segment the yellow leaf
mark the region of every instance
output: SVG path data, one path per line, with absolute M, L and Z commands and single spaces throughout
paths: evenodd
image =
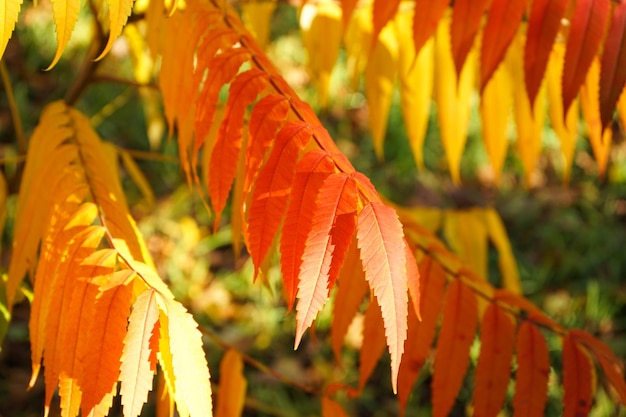
M 582 113 L 588 128 L 588 134 L 592 149 L 598 165 L 598 171 L 600 176 L 604 176 L 606 169 L 612 141 L 612 129 L 606 129 L 602 135 L 602 125 L 600 117 L 599 96 L 599 88 L 600 68 L 599 59 L 597 57 L 593 60 L 585 81 L 581 88 L 579 97 L 582 109 Z
M 513 90 L 513 84 L 507 66 L 500 65 L 495 72 L 483 91 L 480 108 L 482 123 L 482 127 L 483 139 L 486 151 L 489 157 L 493 171 L 495 184 L 498 184 L 507 153 L 508 144 L 507 131 L 512 104 Z
M 132 10 L 133 0 L 107 0 L 109 16 L 109 38 L 103 50 L 96 60 L 102 59 L 111 49 L 115 40 L 118 38 L 121 33 L 124 26 L 125 25 Z
M 485 210 L 484 215 L 490 240 L 492 241 L 498 252 L 498 260 L 502 277 L 502 287 L 516 294 L 521 294 L 521 287 L 517 265 L 504 225 L 498 213 L 492 207 Z
M 470 267 L 474 272 L 484 279 L 488 279 L 488 258 L 487 231 L 485 220 L 484 210 L 480 208 L 473 208 L 468 210 L 452 210 L 446 211 L 443 224 L 443 233 L 449 245 Z
M 191 417 L 203 417 L 212 415 L 212 406 L 210 377 L 202 342 L 202 337 L 193 318 L 180 303 L 170 299 L 161 299 L 163 311 L 168 317 L 168 330 L 169 348 L 171 352 L 171 361 L 175 387 L 174 396 L 179 411 L 187 411 Z
M 524 32 L 520 31 L 511 44 L 510 51 L 506 57 L 506 63 L 510 71 L 513 88 L 513 97 L 514 113 L 517 135 L 516 141 L 518 152 L 524 168 L 526 185 L 528 188 L 532 185 L 531 180 L 541 151 L 543 130 L 545 115 L 545 81 L 542 85 L 533 110 L 528 98 L 524 81 L 523 62 L 525 39 Z
M 470 95 L 473 90 L 473 86 L 475 74 L 475 61 L 476 53 L 473 49 L 468 56 L 458 80 L 451 52 L 450 27 L 450 18 L 442 18 L 437 29 L 435 43 L 435 99 L 442 143 L 445 151 L 452 179 L 455 184 L 460 184 L 460 162 L 467 138 L 469 121 Z
M 413 8 L 410 13 L 406 12 L 396 14 L 394 22 L 399 51 L 399 76 L 402 112 L 409 141 L 418 169 L 424 170 L 423 153 L 423 147 L 429 119 L 434 72 L 434 39 L 429 39 L 416 57 L 414 44 L 412 36 L 413 14 Z
M 262 0 L 246 1 L 241 5 L 243 21 L 250 32 L 254 35 L 257 42 L 261 48 L 265 49 L 270 39 L 270 26 L 273 14 L 278 3 L 273 1 Z
M 308 59 L 312 82 L 316 85 L 321 106 L 326 108 L 328 101 L 328 94 L 331 74 L 340 48 L 342 28 L 341 17 L 341 8 L 336 2 L 329 0 L 323 0 L 315 3 L 307 3 L 302 7 L 300 15 L 300 24 L 303 43 L 308 53 Z
M 626 88 L 625 88 L 622 93 L 620 99 L 618 103 L 618 112 L 621 123 L 622 129 L 626 131 Z
M 17 22 L 22 0 L 0 0 L 0 59 L 1 59 L 14 29 L 16 21 Z
M 368 50 L 367 45 L 371 45 L 372 19 L 372 11 L 371 7 L 358 7 L 354 12 L 353 16 L 346 30 L 344 41 L 347 57 L 347 64 L 346 64 L 352 90 L 359 91 L 359 80 L 361 75 L 364 71 L 368 62 Z
M 546 74 L 550 121 L 553 129 L 556 133 L 560 140 L 562 153 L 565 161 L 565 165 L 563 169 L 563 180 L 566 184 L 569 181 L 576 143 L 578 118 L 578 99 L 574 100 L 567 113 L 565 122 L 563 121 L 562 86 L 562 77 L 565 51 L 565 47 L 562 43 L 556 42 L 553 47 Z
M 145 199 L 148 206 L 150 208 L 154 207 L 155 201 L 155 197 L 151 187 L 146 177 L 130 154 L 122 149 L 118 150 L 127 173 L 139 189 Z
M 375 152 L 380 161 L 384 156 L 383 145 L 387 128 L 390 107 L 392 103 L 396 73 L 398 65 L 398 41 L 395 36 L 393 25 L 387 25 L 381 32 L 370 55 L 365 72 L 365 87 L 367 99 L 370 128 Z
M 124 348 L 121 360 L 120 373 L 122 404 L 125 417 L 138 416 L 141 412 L 143 405 L 147 400 L 148 393 L 152 388 L 153 371 L 150 365 L 150 358 L 153 353 L 150 350 L 150 340 L 159 316 L 159 312 L 156 300 L 156 293 L 152 290 L 147 290 L 142 293 L 134 303 L 129 320 L 128 331 L 124 339 Z
M 244 404 L 247 382 L 243 374 L 243 361 L 239 353 L 231 349 L 226 352 L 220 364 L 220 375 L 219 388 L 217 396 L 217 409 L 215 413 L 215 417 L 234 417 L 241 416 Z
M 52 4 L 57 36 L 57 47 L 55 55 L 51 64 L 47 69 L 48 70 L 52 69 L 58 62 L 67 45 L 72 33 L 77 20 L 80 7 L 80 0 L 54 0 Z

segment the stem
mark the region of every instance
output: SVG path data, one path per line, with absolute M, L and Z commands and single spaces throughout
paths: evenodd
M 3 85 L 5 89 L 13 123 L 14 128 L 17 141 L 18 153 L 22 155 L 26 153 L 27 147 L 20 116 L 10 78 L 5 62 L 0 60 L 0 76 L 1 76 Z

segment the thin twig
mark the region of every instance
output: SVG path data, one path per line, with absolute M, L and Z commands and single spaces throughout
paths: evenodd
M 128 154 L 135 159 L 139 159 L 177 164 L 180 163 L 178 158 L 173 156 L 160 154 L 152 152 L 118 147 L 118 149 L 122 150 Z
M 154 83 L 141 83 L 134 80 L 107 75 L 99 74 L 92 76 L 91 81 L 95 83 L 97 82 L 101 82 L 121 84 L 139 88 L 147 88 L 155 90 L 159 90 L 159 86 Z
M 20 116 L 10 78 L 5 62 L 0 60 L 0 74 L 4 88 L 5 89 L 12 119 L 15 133 L 17 141 L 18 151 L 21 154 L 25 154 L 27 149 L 26 140 L 24 134 Z
M 0 166 L 10 164 L 17 164 L 22 162 L 26 160 L 26 155 L 15 155 L 17 156 L 13 156 L 0 158 Z

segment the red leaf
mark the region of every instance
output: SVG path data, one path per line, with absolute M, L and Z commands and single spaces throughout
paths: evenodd
M 433 36 L 437 28 L 439 20 L 441 19 L 449 3 L 449 0 L 415 0 L 415 9 L 413 27 L 413 36 L 415 49 L 415 53 L 418 54 L 421 49 L 430 37 Z
M 412 303 L 413 308 L 416 315 L 420 320 L 422 319 L 421 315 L 420 300 L 420 275 L 416 260 L 413 251 L 409 246 L 405 238 L 406 265 L 407 275 L 407 284 Z
M 370 202 L 363 209 L 359 215 L 357 225 L 357 243 L 359 247 L 366 278 L 376 297 L 381 308 L 385 327 L 385 332 L 391 358 L 391 372 L 393 391 L 397 393 L 397 377 L 407 331 L 407 310 L 408 306 L 407 285 L 406 256 L 404 245 L 402 225 L 399 221 L 395 210 L 379 202 Z
M 299 345 L 304 331 L 309 327 L 328 298 L 329 292 L 337 277 L 354 232 L 357 194 L 356 184 L 353 178 L 344 174 L 331 174 L 324 181 L 317 196 L 313 210 L 314 214 L 307 238 L 300 268 L 300 278 L 298 286 L 298 299 L 296 319 L 297 323 L 295 346 Z
M 246 194 L 263 161 L 266 152 L 275 138 L 279 129 L 286 120 L 289 107 L 289 100 L 283 95 L 274 94 L 266 96 L 257 103 L 252 110 L 248 127 L 248 145 L 246 153 L 246 173 L 244 185 L 244 189 Z M 244 197 L 243 201 L 247 201 Z
M 474 338 L 478 317 L 476 297 L 472 291 L 458 280 L 454 280 L 450 285 L 446 294 L 442 325 L 439 335 L 435 357 L 432 387 L 433 417 L 440 417 L 447 416 L 452 407 L 465 375 L 469 360 L 469 350 Z
M 517 342 L 517 360 L 518 366 L 516 380 L 516 388 L 513 400 L 514 417 L 531 417 L 543 415 L 547 397 L 547 386 L 550 369 L 547 344 L 538 329 L 530 322 L 524 321 L 520 327 Z
M 260 92 L 267 86 L 268 78 L 267 73 L 256 68 L 252 68 L 236 77 L 230 88 L 225 113 L 212 151 L 209 169 L 208 186 L 212 204 L 215 213 L 214 230 L 218 226 L 222 212 L 225 206 L 235 175 L 238 157 L 241 148 L 244 114 L 248 105 L 252 103 Z
M 588 355 L 578 345 L 569 335 L 563 339 L 563 380 L 564 392 L 563 401 L 564 405 L 563 412 L 563 417 L 569 417 L 588 416 L 591 407 L 593 392 L 593 381 L 595 378 L 595 369 L 593 364 Z
M 484 314 L 481 326 L 481 349 L 476 371 L 474 396 L 473 400 L 474 408 L 474 416 L 479 417 L 493 417 L 497 416 L 504 403 L 511 373 L 511 363 L 514 348 L 515 328 L 510 317 L 494 303 L 490 303 Z
M 376 301 L 372 299 L 365 314 L 363 334 L 363 340 L 359 357 L 359 391 L 362 391 L 366 384 L 380 358 L 385 349 L 385 329 L 381 315 L 381 310 Z
M 600 90 L 600 105 L 603 130 L 608 126 L 612 119 L 613 114 L 621 93 L 626 83 L 626 2 L 620 2 L 613 9 L 613 14 L 609 31 L 607 36 L 601 61 Z
M 626 383 L 624 380 L 624 375 L 623 364 L 607 346 L 601 341 L 595 338 L 585 331 L 579 330 L 571 330 L 569 333 L 570 337 L 585 344 L 585 345 L 599 362 L 603 370 L 605 375 L 609 380 L 618 394 L 622 403 L 626 405 Z
M 483 13 L 491 0 L 457 0 L 454 2 L 451 29 L 451 41 L 452 55 L 455 65 L 457 76 L 459 78 L 465 62 L 481 24 Z
M 365 278 L 356 244 L 356 239 L 353 238 L 350 246 L 347 252 L 345 261 L 340 271 L 338 281 L 338 285 L 332 318 L 332 322 L 330 330 L 331 344 L 337 363 L 341 364 L 341 350 L 347 331 L 365 296 L 368 292 L 368 287 Z
M 334 164 L 328 154 L 322 151 L 313 151 L 308 153 L 298 162 L 292 186 L 292 190 L 280 240 L 281 266 L 284 287 L 287 296 L 288 310 L 291 310 L 296 297 L 298 287 L 300 270 L 308 232 L 311 228 L 313 219 L 313 210 L 318 192 L 324 181 L 334 170 Z
M 222 87 L 233 79 L 237 73 L 241 65 L 250 58 L 249 53 L 243 48 L 233 48 L 213 58 L 209 64 L 210 71 L 199 94 L 196 102 L 195 127 L 195 147 L 194 152 L 198 151 L 203 143 L 209 132 L 215 116 L 220 91 Z
M 482 92 L 495 71 L 502 61 L 508 48 L 513 40 L 516 33 L 519 27 L 527 4 L 529 0 L 494 0 L 490 8 L 487 22 L 483 32 L 483 38 L 481 47 L 480 68 L 480 91 Z
M 373 21 L 372 42 L 371 49 L 373 50 L 379 35 L 382 30 L 386 25 L 395 15 L 401 0 L 375 0 L 373 7 Z
M 248 236 L 249 251 L 255 267 L 255 274 L 257 273 L 268 252 L 286 209 L 296 164 L 300 150 L 311 138 L 311 129 L 307 124 L 299 122 L 288 122 L 281 130 L 277 136 L 274 146 L 266 163 L 259 174 L 252 196 L 249 219 Z
M 342 18 L 344 31 L 348 26 L 353 13 L 356 6 L 359 0 L 342 0 L 341 2 L 342 14 Z
M 534 108 L 534 104 L 542 79 L 544 75 L 552 47 L 561 24 L 562 19 L 568 6 L 569 0 L 533 0 L 532 7 L 527 34 L 527 38 L 525 46 L 524 59 L 525 82 L 529 99 L 532 107 Z
M 398 398 L 401 413 L 404 413 L 410 392 L 425 361 L 429 354 L 437 326 L 439 316 L 441 312 L 446 281 L 445 272 L 439 263 L 434 262 L 431 257 L 425 257 L 421 262 L 419 267 L 422 277 L 422 291 L 420 302 L 422 314 L 422 320 L 418 321 L 414 311 L 409 311 L 408 324 L 408 333 L 405 345 L 405 353 L 399 371 Z
M 610 0 L 577 0 L 567 43 L 564 67 L 568 69 L 563 72 L 562 82 L 563 100 L 563 118 L 564 118 L 585 79 L 586 75 L 593 60 L 597 53 L 604 35 L 610 12 Z

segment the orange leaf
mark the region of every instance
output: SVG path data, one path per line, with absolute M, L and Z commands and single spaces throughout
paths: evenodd
M 571 104 L 578 93 L 593 60 L 597 53 L 603 39 L 610 12 L 610 0 L 577 0 L 567 43 L 564 66 L 569 70 L 563 72 L 562 83 L 563 115 L 564 119 Z
M 491 0 L 454 0 L 451 28 L 451 41 L 452 55 L 456 70 L 457 77 L 459 78 L 468 55 L 474 43 L 474 40 L 481 24 L 483 13 Z
M 600 86 L 600 105 L 603 130 L 607 127 L 612 119 L 613 114 L 621 93 L 626 83 L 626 2 L 621 2 L 613 7 L 613 14 L 609 31 L 605 43 L 601 63 Z
M 291 310 L 296 297 L 300 277 L 300 270 L 308 233 L 311 229 L 313 220 L 313 209 L 318 193 L 325 179 L 334 169 L 334 165 L 329 155 L 322 151 L 313 151 L 306 154 L 297 164 L 291 192 L 289 205 L 285 217 L 282 234 L 280 240 L 281 266 L 284 287 L 287 297 L 288 310 Z
M 503 407 L 511 373 L 511 363 L 514 347 L 515 329 L 512 321 L 508 314 L 501 309 L 495 304 L 490 303 L 484 314 L 481 326 L 481 349 L 475 376 L 475 387 L 473 400 L 475 417 L 495 417 Z
M 489 13 L 483 33 L 480 58 L 480 91 L 483 92 L 485 87 L 495 71 L 503 60 L 507 49 L 513 40 L 516 32 L 519 28 L 528 0 L 493 0 L 492 4 L 489 9 Z
M 95 319 L 86 336 L 91 343 L 85 359 L 84 375 L 88 376 L 82 381 L 83 399 L 81 407 L 83 415 L 87 414 L 109 396 L 112 402 L 111 388 L 119 378 L 120 361 L 124 346 L 124 338 L 126 334 L 132 293 L 131 285 L 121 285 L 101 293 L 95 304 Z
M 194 153 L 198 151 L 205 140 L 213 123 L 218 103 L 219 94 L 223 86 L 234 78 L 238 71 L 241 65 L 249 59 L 249 53 L 243 48 L 229 49 L 213 58 L 209 63 L 210 70 L 201 90 L 198 94 L 195 117 L 195 147 Z
M 568 333 L 570 337 L 585 344 L 590 351 L 599 362 L 603 370 L 605 375 L 613 386 L 619 396 L 622 403 L 626 405 L 626 383 L 624 380 L 624 373 L 623 364 L 607 346 L 601 341 L 595 338 L 587 332 L 580 330 L 572 330 Z
M 429 355 L 443 304 L 443 299 L 446 282 L 445 272 L 440 264 L 436 262 L 430 257 L 425 257 L 420 263 L 419 269 L 422 277 L 422 290 L 420 301 L 422 316 L 422 320 L 418 321 L 415 312 L 409 311 L 407 339 L 405 343 L 405 354 L 399 370 L 398 399 L 400 406 L 401 413 L 404 413 L 410 392 L 425 361 Z
M 330 330 L 331 342 L 332 347 L 337 363 L 341 364 L 341 349 L 348 329 L 365 296 L 368 292 L 368 288 L 359 256 L 356 240 L 353 238 L 346 255 L 346 258 L 340 272 L 338 280 L 338 285 L 332 318 L 332 322 Z
M 348 26 L 355 8 L 359 0 L 341 0 L 342 16 L 344 32 Z
M 413 27 L 413 39 L 416 53 L 418 53 L 424 45 L 434 34 L 437 29 L 438 24 L 448 6 L 449 2 L 448 0 L 415 0 L 415 9 Z
M 286 119 L 290 104 L 287 98 L 282 95 L 274 94 L 262 98 L 254 107 L 251 113 L 248 129 L 248 139 L 249 143 L 246 153 L 246 175 L 244 185 L 244 190 L 246 194 L 263 161 L 265 154 L 274 140 L 279 129 Z
M 405 238 L 405 244 L 407 279 L 407 284 L 409 293 L 414 311 L 417 317 L 421 320 L 421 307 L 420 300 L 421 296 L 420 291 L 420 274 L 414 254 Z
M 249 249 L 255 268 L 255 276 L 268 253 L 282 219 L 287 206 L 288 200 L 291 190 L 291 183 L 300 149 L 308 142 L 312 134 L 310 127 L 306 123 L 296 122 L 288 122 L 281 130 L 277 136 L 274 146 L 266 163 L 259 174 L 252 196 L 249 219 L 248 236 Z
M 312 209 L 314 214 L 308 232 L 300 268 L 300 279 L 298 285 L 298 299 L 296 319 L 297 323 L 295 345 L 298 346 L 305 330 L 309 327 L 328 298 L 329 292 L 337 277 L 342 263 L 354 232 L 356 208 L 356 184 L 353 178 L 344 174 L 332 174 L 324 179 Z
M 513 400 L 514 417 L 530 417 L 543 415 L 547 397 L 547 386 L 550 369 L 547 345 L 542 335 L 532 323 L 525 321 L 520 327 L 517 340 L 517 361 L 516 388 Z
M 531 108 L 534 108 L 535 101 L 548 61 L 552 47 L 561 24 L 561 20 L 564 15 L 570 0 L 533 0 L 528 29 L 524 57 L 524 63 L 525 81 Z
M 373 291 L 381 308 L 385 327 L 385 332 L 391 358 L 391 374 L 393 391 L 397 393 L 397 376 L 401 357 L 404 350 L 407 328 L 407 310 L 408 306 L 407 285 L 406 256 L 404 245 L 402 225 L 399 221 L 396 213 L 393 209 L 378 202 L 370 202 L 362 210 L 358 217 L 357 228 L 357 242 L 360 252 L 366 279 Z
M 366 384 L 380 358 L 385 349 L 385 328 L 381 314 L 381 310 L 375 299 L 372 299 L 365 314 L 363 333 L 363 340 L 359 357 L 359 391 L 362 391 Z
M 559 328 L 558 324 L 551 319 L 541 310 L 524 297 L 509 290 L 503 289 L 496 289 L 494 293 L 494 300 L 503 302 L 520 309 L 525 312 L 528 318 L 533 321 L 551 328 Z
M 257 96 L 267 85 L 267 74 L 259 69 L 253 68 L 236 77 L 230 87 L 226 110 L 212 151 L 209 172 L 209 192 L 215 215 L 214 230 L 218 226 L 222 212 L 224 208 L 235 176 L 236 164 L 241 147 L 244 114 L 248 106 L 255 100 Z
M 448 288 L 445 300 L 442 323 L 436 349 L 433 375 L 432 388 L 433 417 L 444 417 L 450 412 L 465 375 L 469 360 L 469 350 L 474 338 L 478 317 L 476 297 L 472 291 L 458 280 L 454 280 Z
M 141 293 L 133 305 L 129 320 L 128 331 L 124 339 L 124 347 L 121 360 L 120 373 L 122 404 L 125 417 L 135 417 L 139 415 L 144 404 L 147 400 L 148 394 L 152 389 L 152 382 L 154 371 L 150 359 L 152 355 L 151 342 L 155 333 L 155 327 L 158 323 L 159 313 L 154 290 L 150 289 Z
M 322 399 L 322 417 L 348 417 L 348 415 L 343 408 L 339 403 L 325 396 Z
M 382 30 L 395 15 L 401 0 L 375 0 L 373 6 L 372 43 L 371 48 L 373 49 L 378 37 Z
M 595 378 L 595 368 L 587 353 L 568 335 L 563 340 L 563 380 L 564 392 L 563 401 L 564 405 L 563 412 L 563 417 L 570 417 L 585 416 L 589 414 L 593 399 L 593 382 Z
M 230 348 L 225 354 L 220 363 L 220 375 L 219 388 L 217 396 L 217 409 L 215 413 L 215 417 L 235 417 L 242 415 L 245 398 L 247 382 L 243 374 L 243 361 L 241 355 Z

